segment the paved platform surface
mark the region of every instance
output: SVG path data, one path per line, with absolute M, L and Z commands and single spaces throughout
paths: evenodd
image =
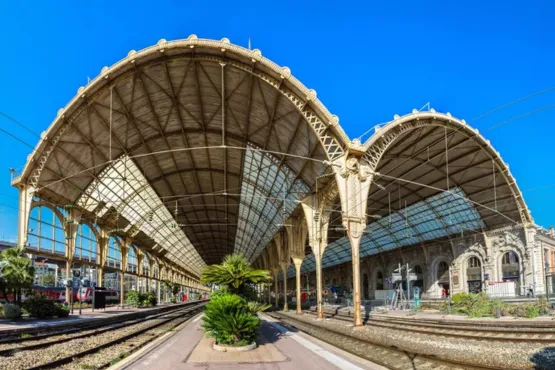
M 309 369 L 336 370 L 384 370 L 384 367 L 377 365 L 338 349 L 307 335 L 282 326 L 271 318 L 264 315 L 261 330 L 261 345 L 258 350 L 242 353 L 221 353 L 213 351 L 209 344 L 211 339 L 206 339 L 201 327 L 201 316 L 199 315 L 180 331 L 165 341 L 143 353 L 139 353 L 117 369 L 150 370 L 163 370 L 167 369 L 188 370 L 221 370 L 286 370 Z
M 117 308 L 117 306 L 109 307 L 104 310 L 99 310 L 83 309 L 81 315 L 79 315 L 79 309 L 74 310 L 74 313 L 65 318 L 55 318 L 42 320 L 31 318 L 25 318 L 18 320 L 12 321 L 4 319 L 0 319 L 0 333 L 16 329 L 19 330 L 29 328 L 52 326 L 59 326 L 67 324 L 72 324 L 92 319 L 102 319 L 119 315 L 128 314 L 139 311 L 144 312 L 157 309 L 166 306 L 164 305 L 159 305 L 152 309 L 144 308 L 140 309 L 136 308 Z

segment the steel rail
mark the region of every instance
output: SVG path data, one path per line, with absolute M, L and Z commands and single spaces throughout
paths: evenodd
M 64 336 L 69 335 L 83 331 L 83 328 L 74 328 L 67 331 L 51 333 L 35 337 L 22 338 L 13 342 L 13 343 L 25 341 L 33 341 L 61 336 L 65 337 L 57 340 L 43 342 L 24 346 L 5 349 L 0 349 L 0 356 L 10 356 L 17 352 L 44 348 L 70 340 L 91 337 L 91 336 L 101 334 L 106 332 L 131 326 L 146 320 L 153 320 L 179 311 L 197 308 L 199 303 L 203 303 L 205 301 L 201 301 L 185 306 L 174 307 L 175 309 L 162 312 L 151 315 L 131 318 L 122 322 L 118 321 L 115 323 L 107 322 L 92 324 L 84 330 L 94 330 L 88 333 L 78 334 L 69 338 Z M 95 331 L 95 328 L 102 328 Z
M 195 304 L 196 302 L 189 302 L 176 306 L 168 306 L 156 307 L 155 312 L 149 311 L 139 311 L 120 315 L 97 319 L 74 319 L 80 321 L 73 323 L 64 322 L 60 323 L 53 322 L 52 325 L 20 328 L 11 330 L 0 331 L 0 336 L 6 339 L 0 339 L 0 345 L 36 340 L 58 335 L 70 334 L 76 332 L 114 323 L 130 320 L 147 317 L 153 314 L 169 312 Z M 29 334 L 33 337 L 25 337 L 9 338 L 15 335 L 19 336 Z M 45 333 L 38 335 L 32 335 L 37 333 Z M 68 325 L 72 327 L 67 330 Z M 56 330 L 62 328 L 64 330 Z
M 179 310 L 165 313 L 164 315 L 169 317 L 146 327 L 132 332 L 114 340 L 110 340 L 85 350 L 75 353 L 32 367 L 27 370 L 50 369 L 58 368 L 72 362 L 77 358 L 81 358 L 96 353 L 101 350 L 119 344 L 144 333 L 173 321 L 180 320 L 182 322 L 188 319 L 193 315 L 200 311 L 206 302 L 200 302 L 201 306 L 195 305 L 196 306 L 183 307 Z M 49 346 L 53 343 L 46 343 L 45 347 Z M 153 336 L 152 340 L 153 340 L 160 336 Z M 182 311 L 181 315 L 176 316 L 176 313 L 180 313 Z

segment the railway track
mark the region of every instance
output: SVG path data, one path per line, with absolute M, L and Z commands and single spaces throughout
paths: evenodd
M 40 369 L 65 368 L 94 369 L 107 367 L 113 362 L 118 360 L 172 329 L 202 310 L 206 302 L 199 302 L 184 306 L 180 306 L 169 312 L 164 312 L 141 318 L 137 318 L 121 323 L 113 323 L 77 333 L 56 333 L 41 339 L 32 341 L 28 343 L 15 342 L 10 345 L 4 343 L 4 347 L 0 346 L 0 369 Z
M 555 344 L 555 327 L 538 328 L 522 327 L 512 327 L 498 326 L 493 323 L 491 325 L 483 324 L 459 325 L 459 323 L 453 323 L 445 324 L 426 322 L 417 322 L 413 319 L 393 318 L 388 318 L 381 316 L 372 316 L 366 325 L 370 325 L 404 331 L 409 331 L 414 333 L 429 334 L 479 340 L 491 340 L 517 342 L 527 342 L 548 343 Z
M 491 340 L 513 342 L 521 342 L 546 343 L 555 344 L 555 326 L 552 322 L 546 323 L 539 323 L 535 322 L 525 323 L 516 323 L 496 322 L 486 323 L 485 321 L 477 322 L 476 321 L 460 322 L 460 320 L 434 320 L 426 319 L 422 320 L 382 315 L 371 315 L 369 319 L 365 324 L 373 326 L 407 332 L 422 334 L 428 334 L 447 337 L 455 337 L 463 339 L 484 340 Z M 327 317 L 349 322 L 352 322 L 352 318 L 344 316 L 335 315 Z M 306 313 L 315 314 L 307 311 Z
M 106 318 L 90 320 L 91 319 L 84 319 L 64 320 L 62 323 L 55 321 L 51 324 L 47 324 L 39 326 L 31 327 L 18 328 L 10 330 L 5 330 L 0 333 L 0 347 L 4 344 L 11 343 L 30 341 L 43 338 L 47 338 L 53 335 L 60 334 L 68 334 L 118 322 L 130 320 L 138 318 L 143 318 L 152 315 L 154 312 L 159 313 L 168 312 L 179 308 L 179 306 L 161 306 L 155 310 L 143 311 L 139 311 L 107 317 Z M 193 304 L 194 302 L 184 304 L 187 305 Z
M 413 353 L 391 346 L 380 345 L 356 338 L 352 336 L 333 331 L 333 332 L 319 326 L 310 323 L 277 313 L 266 313 L 270 316 L 296 329 L 306 333 L 332 345 L 340 348 L 355 355 L 394 370 L 419 369 L 450 370 L 474 370 L 499 369 L 495 367 L 474 366 L 460 362 L 448 361 L 430 356 Z

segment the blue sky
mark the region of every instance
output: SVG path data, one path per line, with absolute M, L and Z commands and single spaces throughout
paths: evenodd
M 10 115 L 36 132 L 45 131 L 59 109 L 71 99 L 79 87 L 98 74 L 103 66 L 113 64 L 133 49 L 139 50 L 162 39 L 184 38 L 193 33 L 203 38 L 228 38 L 234 43 L 246 46 L 250 36 L 253 48 L 259 48 L 266 57 L 291 69 L 294 75 L 308 87 L 316 90 L 320 99 L 339 120 L 350 137 L 357 137 L 375 124 L 390 120 L 394 114 L 405 114 L 429 101 L 435 109 L 466 119 L 489 139 L 510 166 L 537 223 L 546 227 L 555 223 L 552 210 L 555 203 L 555 174 L 552 168 L 551 153 L 555 145 L 552 128 L 555 116 L 555 109 L 546 109 L 491 129 L 508 120 L 555 104 L 555 90 L 538 95 L 478 120 L 473 119 L 503 104 L 535 92 L 555 87 L 555 3 L 547 1 L 512 2 L 508 1 L 425 2 L 399 1 L 370 5 L 366 2 L 298 2 L 279 1 L 253 7 L 228 2 L 212 1 L 201 7 L 196 2 L 171 1 L 135 2 L 96 1 L 77 6 L 77 2 L 13 2 L 0 2 L 0 112 Z M 17 190 L 10 186 L 8 167 L 21 168 L 31 149 L 0 132 L 0 230 L 7 239 L 15 239 L 17 224 Z M 0 127 L 34 146 L 37 138 L 0 115 Z

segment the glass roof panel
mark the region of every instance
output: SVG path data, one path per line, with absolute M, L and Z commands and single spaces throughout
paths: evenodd
M 466 231 L 482 229 L 485 225 L 479 214 L 460 188 L 454 188 L 449 192 L 442 192 L 370 223 L 366 228 L 360 246 L 360 256 L 363 257 L 405 246 L 417 244 L 421 242 L 445 237 Z M 327 245 L 321 264 L 325 268 L 346 262 L 351 260 L 351 248 L 347 237 L 343 237 Z M 304 259 L 301 269 L 302 273 L 310 272 L 315 270 L 315 257 L 311 254 Z M 287 273 L 290 277 L 294 276 L 294 270 Z
M 119 215 L 150 237 L 160 246 L 167 251 L 166 257 L 174 262 L 195 273 L 200 275 L 206 265 L 183 231 L 176 223 L 170 212 L 155 192 L 134 162 L 126 156 L 122 156 L 98 176 L 98 180 L 92 182 L 76 204 L 93 213 L 100 203 L 105 203 L 105 209 L 115 208 Z
M 239 218 L 236 235 L 234 251 L 245 254 L 251 262 L 255 260 L 263 249 L 268 245 L 276 232 L 280 229 L 284 222 L 298 205 L 298 200 L 305 196 L 309 189 L 305 183 L 297 178 L 296 174 L 283 164 L 281 160 L 271 154 L 262 152 L 248 143 L 245 153 L 243 167 L 243 176 L 241 188 L 241 196 L 239 206 Z

